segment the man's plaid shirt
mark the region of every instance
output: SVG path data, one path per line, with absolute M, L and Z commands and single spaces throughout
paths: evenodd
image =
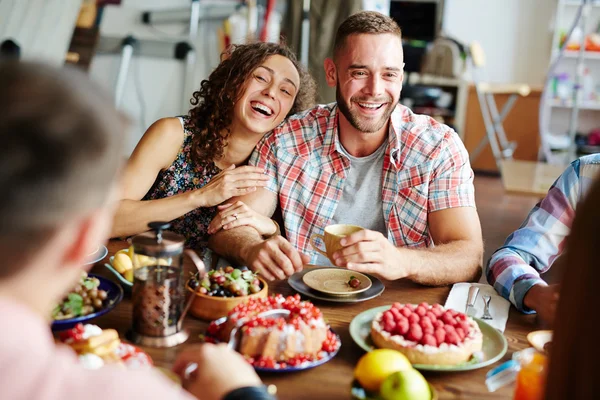
M 422 247 L 432 245 L 428 227 L 428 213 L 454 207 L 475 207 L 473 177 L 467 152 L 458 136 L 453 130 L 429 117 L 415 114 L 407 108 L 399 104 L 391 115 L 388 143 L 385 152 L 382 175 L 382 193 L 373 195 L 381 195 L 388 238 L 395 246 Z M 342 154 L 337 129 L 338 123 L 336 102 L 326 105 L 321 105 L 292 117 L 263 138 L 250 159 L 250 164 L 263 168 L 272 178 L 267 189 L 278 194 L 283 214 L 286 235 L 289 241 L 303 253 L 311 255 L 312 262 L 316 262 L 317 254 L 308 242 L 312 234 L 323 234 L 325 227 L 330 224 L 343 190 L 345 178 L 351 166 L 350 160 Z

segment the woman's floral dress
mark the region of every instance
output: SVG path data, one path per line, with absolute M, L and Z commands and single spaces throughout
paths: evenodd
M 164 198 L 196 189 L 201 188 L 209 182 L 211 178 L 222 171 L 211 162 L 204 166 L 200 166 L 191 159 L 193 133 L 188 128 L 188 116 L 178 117 L 184 129 L 184 139 L 183 144 L 176 158 L 169 168 L 160 172 L 152 187 L 142 200 L 154 200 Z M 198 249 L 205 249 L 208 240 L 207 227 L 216 214 L 216 207 L 206 207 L 193 210 L 182 216 L 172 221 L 170 230 L 186 237 L 186 247 Z

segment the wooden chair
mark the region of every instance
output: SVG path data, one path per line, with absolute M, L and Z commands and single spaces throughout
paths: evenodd
M 502 124 L 508 114 L 519 97 L 525 97 L 529 95 L 531 90 L 529 86 L 525 84 L 494 84 L 482 81 L 482 71 L 485 66 L 485 55 L 482 48 L 479 43 L 473 42 L 469 48 L 469 61 L 471 66 L 473 82 L 474 82 L 486 131 L 486 134 L 476 148 L 471 152 L 470 159 L 472 163 L 489 142 L 498 168 L 502 172 L 502 160 L 511 159 L 517 146 L 517 142 L 509 142 Z M 501 112 L 498 112 L 494 96 L 499 94 L 510 95 Z

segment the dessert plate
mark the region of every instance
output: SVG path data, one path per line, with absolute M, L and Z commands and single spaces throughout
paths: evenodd
M 330 268 L 320 268 L 312 270 L 303 275 L 302 280 L 308 287 L 315 290 L 329 295 L 342 296 L 357 294 L 368 290 L 372 285 L 370 278 L 361 273 L 341 268 L 332 267 Z M 349 285 L 349 281 L 355 278 L 360 282 L 358 287 L 354 288 Z
M 473 318 L 478 324 L 483 335 L 482 360 L 475 357 L 464 363 L 456 365 L 436 365 L 414 364 L 413 367 L 420 370 L 435 371 L 466 371 L 481 368 L 489 365 L 501 359 L 507 351 L 508 345 L 504 336 L 494 328 L 478 318 Z M 365 311 L 357 315 L 351 322 L 349 328 L 350 334 L 355 343 L 364 350 L 368 352 L 376 348 L 370 337 L 371 327 L 372 322 L 376 315 L 391 308 L 391 306 L 380 306 Z
M 336 356 L 341 346 L 341 339 L 331 328 L 330 329 L 335 335 L 337 341 L 337 345 L 334 351 L 330 352 L 321 351 L 319 359 L 312 361 L 306 361 L 299 365 L 293 366 L 277 363 L 276 367 L 274 368 L 261 367 L 253 365 L 254 369 L 258 372 L 278 373 L 302 371 L 314 368 L 327 362 Z M 218 326 L 226 322 L 227 318 L 226 316 L 214 321 L 214 325 Z M 205 336 L 205 340 L 215 343 L 219 342 L 217 339 L 211 336 L 207 332 Z
M 366 290 L 357 294 L 352 293 L 348 295 L 340 296 L 326 294 L 311 288 L 304 283 L 303 278 L 305 274 L 318 269 L 330 269 L 333 267 L 323 267 L 307 266 L 301 271 L 296 273 L 288 278 L 288 283 L 292 289 L 305 296 L 313 299 L 331 302 L 346 303 L 352 303 L 366 301 L 381 295 L 385 289 L 383 283 L 375 276 L 368 274 L 363 274 L 371 280 L 371 286 Z

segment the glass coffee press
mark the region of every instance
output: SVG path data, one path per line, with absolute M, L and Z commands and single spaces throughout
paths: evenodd
M 134 271 L 134 279 L 132 292 L 133 314 L 132 326 L 129 336 L 133 343 L 154 347 L 171 347 L 185 342 L 189 336 L 189 332 L 182 328 L 182 323 L 194 297 L 193 293 L 187 296 L 184 286 L 183 267 L 184 253 L 190 257 L 197 269 L 200 276 L 204 276 L 205 270 L 204 264 L 193 250 L 184 250 L 185 237 L 169 231 L 170 224 L 166 222 L 152 222 L 148 224 L 151 230 L 133 237 L 132 242 L 135 256 L 133 257 Z

